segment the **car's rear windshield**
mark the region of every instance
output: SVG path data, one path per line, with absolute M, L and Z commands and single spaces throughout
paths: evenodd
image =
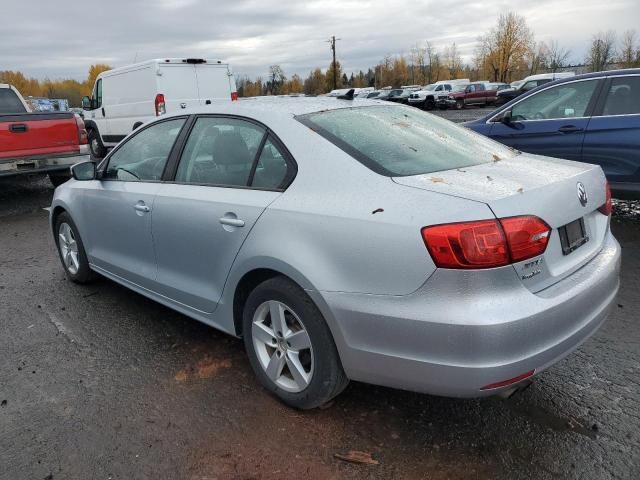
M 466 167 L 512 157 L 519 152 L 444 119 L 409 107 L 380 105 L 337 109 L 308 114 L 296 118 L 303 123 L 375 172 L 387 176 L 410 176 Z
M 21 113 L 25 113 L 26 109 L 16 94 L 9 88 L 0 88 L 0 114 Z

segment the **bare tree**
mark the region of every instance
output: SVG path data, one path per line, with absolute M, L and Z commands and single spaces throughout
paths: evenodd
M 421 46 L 417 44 L 410 50 L 410 62 L 411 72 L 412 78 L 411 83 L 423 83 L 425 75 L 426 60 L 427 52 L 426 47 Z
M 548 68 L 554 73 L 560 69 L 565 67 L 568 63 L 568 59 L 571 53 L 569 50 L 560 46 L 557 40 L 551 40 L 548 45 L 548 55 L 547 59 L 548 63 Z
M 548 68 L 549 60 L 549 49 L 545 42 L 541 42 L 533 45 L 529 52 L 529 74 L 532 75 L 537 73 L 542 70 L 546 70 Z
M 438 80 L 440 71 L 440 55 L 436 51 L 433 45 L 429 41 L 425 41 L 425 45 L 427 62 L 428 66 L 427 79 L 427 83 L 430 84 Z
M 620 60 L 624 68 L 630 68 L 636 66 L 640 57 L 640 48 L 636 43 L 636 30 L 629 30 L 623 33 L 621 49 Z
M 616 34 L 612 29 L 607 32 L 600 32 L 593 36 L 591 46 L 584 63 L 590 66 L 591 71 L 600 71 L 605 69 L 609 64 L 613 62 L 616 52 L 615 53 Z
M 451 46 L 445 47 L 443 54 L 443 61 L 444 65 L 449 71 L 449 77 L 455 78 L 461 73 L 464 67 L 461 57 L 457 49 L 456 43 L 454 41 Z

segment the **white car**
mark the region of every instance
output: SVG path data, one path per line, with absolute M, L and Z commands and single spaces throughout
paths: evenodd
M 107 154 L 107 149 L 114 146 L 142 124 L 164 114 L 179 112 L 184 109 L 207 105 L 215 101 L 237 101 L 236 83 L 229 66 L 217 60 L 190 58 L 167 58 L 151 60 L 103 72 L 97 77 L 91 97 L 83 97 L 84 119 L 89 137 L 89 143 L 92 155 L 96 158 L 102 158 Z
M 439 81 L 433 84 L 426 85 L 423 89 L 415 91 L 409 96 L 408 101 L 409 105 L 425 108 L 427 110 L 433 110 L 440 99 L 445 100 L 453 89 L 455 85 L 469 83 L 469 79 L 459 79 L 457 80 Z

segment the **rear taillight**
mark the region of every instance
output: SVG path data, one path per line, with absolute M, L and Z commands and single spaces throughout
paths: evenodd
M 486 220 L 440 225 L 423 228 L 421 232 L 426 246 L 436 265 L 441 268 L 472 269 L 499 267 L 530 258 L 544 253 L 547 245 L 551 229 L 544 221 L 534 216 L 520 216 L 501 219 Z
M 163 94 L 157 94 L 155 98 L 155 108 L 156 116 L 160 116 L 166 113 L 166 108 L 165 99 Z
M 605 202 L 602 206 L 598 208 L 598 211 L 604 215 L 608 216 L 611 215 L 613 207 L 612 202 L 612 198 L 610 186 L 608 182 L 606 182 L 606 198 Z
M 237 101 L 238 99 L 238 93 L 236 92 L 231 92 L 231 101 Z
M 79 140 L 79 144 L 84 145 L 88 144 L 88 136 L 86 128 L 83 120 L 78 114 L 74 114 L 78 133 Z

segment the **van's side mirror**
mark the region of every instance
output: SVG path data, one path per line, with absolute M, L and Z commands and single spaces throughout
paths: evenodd
M 88 96 L 84 96 L 82 99 L 82 108 L 85 110 L 90 110 L 92 105 L 91 104 L 91 98 Z
M 74 179 L 80 181 L 87 181 L 96 179 L 96 163 L 91 161 L 84 162 L 78 163 L 71 167 L 71 172 Z

